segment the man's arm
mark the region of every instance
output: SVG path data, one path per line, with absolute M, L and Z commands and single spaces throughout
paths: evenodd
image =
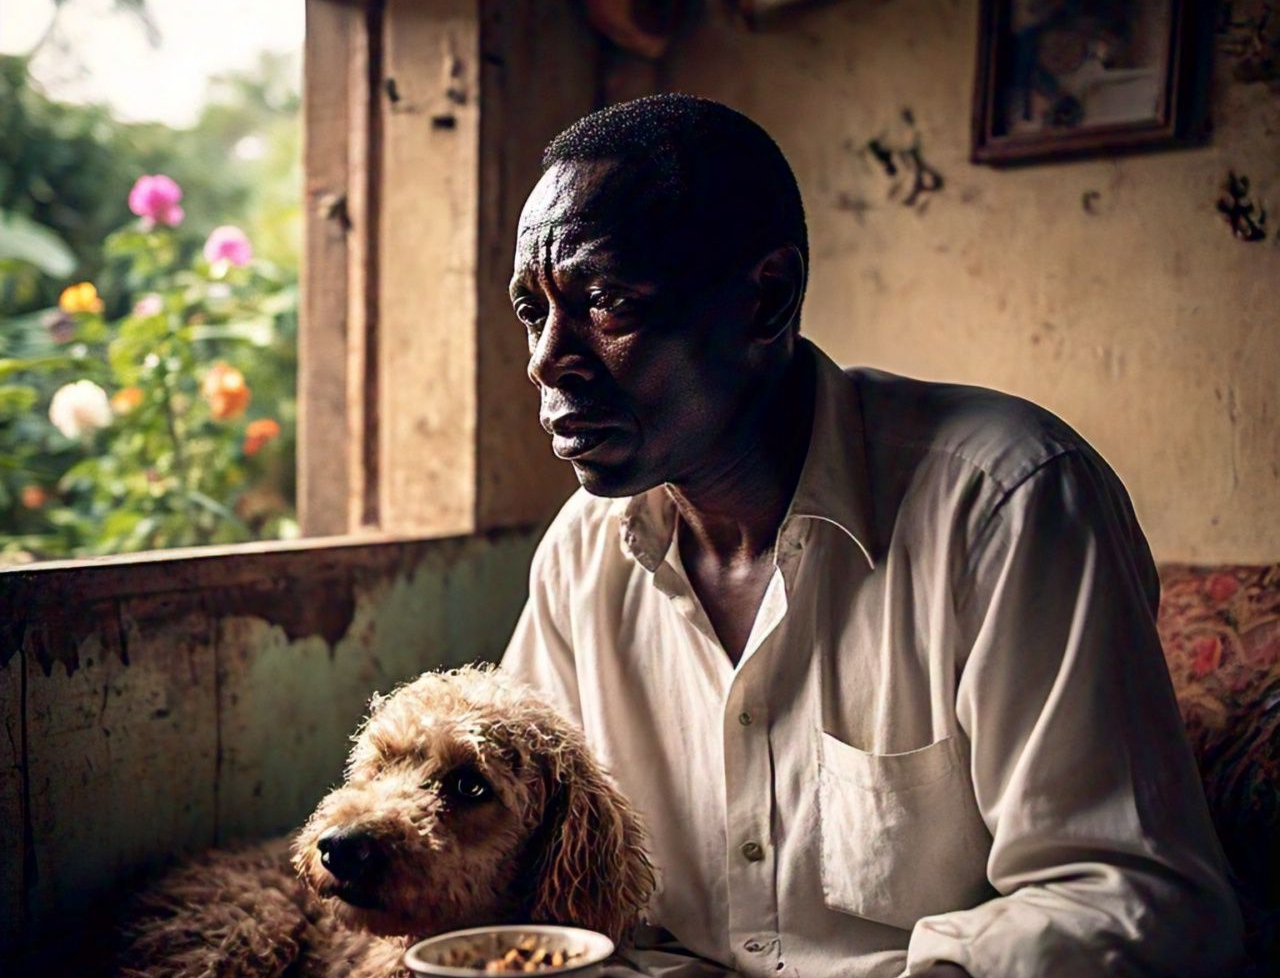
M 978 978 L 1068 978 L 1100 975 L 1222 975 L 1239 957 L 1241 926 L 1155 632 L 1155 572 L 1122 488 L 1103 462 L 1082 451 L 1056 457 L 1010 492 L 980 532 L 971 557 L 971 590 L 959 596 L 959 612 L 974 640 L 957 683 L 957 714 L 971 747 L 971 769 L 978 804 L 993 838 L 987 874 L 1001 896 L 973 909 L 922 919 L 911 934 L 908 971 L 915 975 L 940 962 L 950 962 Z

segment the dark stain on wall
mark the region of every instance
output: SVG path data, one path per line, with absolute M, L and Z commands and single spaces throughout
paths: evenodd
M 945 182 L 943 175 L 924 160 L 921 135 L 912 109 L 908 107 L 901 111 L 901 122 L 906 134 L 901 136 L 891 136 L 885 131 L 865 143 L 864 151 L 891 182 L 887 195 L 889 200 L 897 200 L 903 205 L 923 213 L 933 195 L 943 189 Z
M 1266 209 L 1257 206 L 1250 198 L 1250 179 L 1246 176 L 1239 176 L 1229 171 L 1224 188 L 1228 196 L 1218 199 L 1217 208 L 1229 225 L 1234 236 L 1245 242 L 1254 243 L 1263 240 L 1266 236 Z

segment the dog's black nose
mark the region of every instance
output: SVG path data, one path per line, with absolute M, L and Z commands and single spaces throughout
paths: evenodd
M 317 847 L 321 855 L 321 863 L 334 877 L 343 882 L 356 882 L 367 880 L 370 875 L 382 867 L 382 853 L 374 838 L 363 829 L 341 826 L 328 828 L 317 840 Z

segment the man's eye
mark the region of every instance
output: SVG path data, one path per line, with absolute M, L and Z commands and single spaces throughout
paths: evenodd
M 522 300 L 516 303 L 513 308 L 517 318 L 526 328 L 531 329 L 539 328 L 545 318 L 545 313 L 533 303 L 526 300 Z
M 453 800 L 468 804 L 475 804 L 488 799 L 492 794 L 492 787 L 478 772 L 469 768 L 464 768 L 452 772 L 443 779 L 442 786 L 444 793 Z
M 594 290 L 589 294 L 590 308 L 615 315 L 623 315 L 633 312 L 637 305 L 634 299 L 629 296 L 603 290 Z

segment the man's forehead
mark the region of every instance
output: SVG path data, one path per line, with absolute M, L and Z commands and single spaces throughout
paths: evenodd
M 680 237 L 668 209 L 656 204 L 654 196 L 642 193 L 646 178 L 609 161 L 559 163 L 548 170 L 530 195 L 521 217 L 515 252 L 515 269 L 517 280 L 551 266 L 561 273 L 589 277 L 597 274 L 631 280 L 647 280 L 668 277 Z
M 547 170 L 529 195 L 521 214 L 518 233 L 521 237 L 544 230 L 550 225 L 570 226 L 607 217 L 610 187 L 616 166 L 614 161 L 559 162 Z

